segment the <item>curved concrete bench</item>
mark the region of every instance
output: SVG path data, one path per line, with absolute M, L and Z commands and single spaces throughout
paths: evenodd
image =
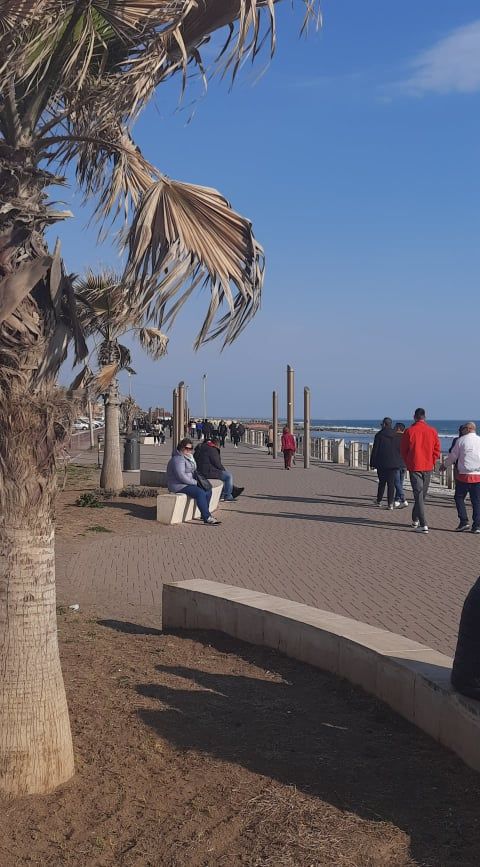
M 200 518 L 201 516 L 194 500 L 186 495 L 181 493 L 168 493 L 157 495 L 157 521 L 163 524 L 171 525 L 189 521 L 195 518 Z M 210 502 L 210 512 L 216 511 L 219 505 L 220 497 L 223 487 L 223 483 L 218 480 L 210 480 L 212 485 L 212 494 Z
M 293 658 L 334 673 L 361 687 L 386 703 L 404 717 L 460 756 L 471 767 L 480 770 L 480 703 L 456 694 L 450 684 L 451 659 L 414 641 L 345 617 L 265 594 L 201 579 L 163 585 L 163 628 L 194 628 L 218 630 L 241 640 L 274 648 Z

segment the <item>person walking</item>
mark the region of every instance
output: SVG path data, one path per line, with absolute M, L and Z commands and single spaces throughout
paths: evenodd
M 449 453 L 445 458 L 442 468 L 456 464 L 455 485 L 455 502 L 460 525 L 456 529 L 459 533 L 470 529 L 465 503 L 467 493 L 469 494 L 473 512 L 471 532 L 475 534 L 480 534 L 480 437 L 476 432 L 476 426 L 474 422 L 469 422 L 461 428 L 465 433 L 457 438 Z
M 426 414 L 424 408 L 416 408 L 414 415 L 414 423 L 404 431 L 401 441 L 401 454 L 409 473 L 414 499 L 414 504 L 412 514 L 412 526 L 417 532 L 424 533 L 429 532 L 425 514 L 425 501 L 428 491 L 432 472 L 436 461 L 441 455 L 440 441 L 436 429 L 426 423 Z
M 399 460 L 399 467 L 396 471 L 395 476 L 395 497 L 394 508 L 403 508 L 408 507 L 408 502 L 405 497 L 404 488 L 404 479 L 406 467 L 401 455 L 400 447 L 402 435 L 405 430 L 405 425 L 401 422 L 397 422 L 394 427 L 394 431 L 396 435 L 396 445 L 398 450 Z
M 201 420 L 198 420 L 195 425 L 196 429 L 197 440 L 201 441 L 203 430 L 203 425 Z
M 179 442 L 176 450 L 167 464 L 167 486 L 169 491 L 173 493 L 183 493 L 194 499 L 198 507 L 203 521 L 205 525 L 212 526 L 222 523 L 210 514 L 209 506 L 212 492 L 203 490 L 198 484 L 196 477 L 197 466 L 193 456 L 193 444 L 191 439 L 185 438 Z
M 203 435 L 205 441 L 209 439 L 213 434 L 213 425 L 209 420 L 205 418 L 203 421 L 202 425 L 202 429 Z
M 231 441 L 233 442 L 234 448 L 237 448 L 240 440 L 240 436 L 238 427 L 237 422 L 233 421 L 230 425 L 230 433 Z
M 381 428 L 375 435 L 370 462 L 371 468 L 376 469 L 378 476 L 378 486 L 376 500 L 376 505 L 382 508 L 382 500 L 387 486 L 387 509 L 394 510 L 395 488 L 395 476 L 400 464 L 401 458 L 397 442 L 397 435 L 392 428 L 392 421 L 391 417 L 384 417 Z
M 273 455 L 274 435 L 274 431 L 272 426 L 269 426 L 266 438 L 267 451 L 268 455 Z
M 153 435 L 154 445 L 160 445 L 161 436 L 163 429 L 161 423 L 157 418 L 153 424 L 152 429 Z
M 288 426 L 284 426 L 283 429 L 281 441 L 281 448 L 284 458 L 284 466 L 285 470 L 290 470 L 292 461 L 296 451 L 296 438 L 289 430 Z
M 228 428 L 225 421 L 222 419 L 219 424 L 218 431 L 220 442 L 221 447 L 225 447 L 225 440 L 228 433 Z

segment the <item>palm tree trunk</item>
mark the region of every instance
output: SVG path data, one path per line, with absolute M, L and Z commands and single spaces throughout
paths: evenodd
M 120 401 L 117 382 L 115 378 L 110 385 L 105 400 L 105 427 L 104 454 L 100 482 L 100 487 L 106 490 L 118 493 L 123 489 L 123 483 L 122 466 L 120 452 L 120 434 L 119 430 L 120 412 Z
M 2 674 L 0 700 L 0 790 L 9 795 L 19 795 L 49 792 L 74 774 L 73 750 L 66 699 L 57 644 L 54 550 L 54 531 L 47 497 L 35 507 L 35 521 L 33 526 L 22 526 L 10 517 L 2 518 L 0 526 L 0 670 Z

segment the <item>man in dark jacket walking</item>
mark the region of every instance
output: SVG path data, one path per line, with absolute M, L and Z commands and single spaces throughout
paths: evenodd
M 385 489 L 387 487 L 387 509 L 394 510 L 395 488 L 395 475 L 400 465 L 400 453 L 397 444 L 397 434 L 392 430 L 392 418 L 385 417 L 382 422 L 382 426 L 375 436 L 371 455 L 370 466 L 376 469 L 379 481 L 376 500 L 376 504 L 381 508 Z
M 225 440 L 228 433 L 228 428 L 223 418 L 220 422 L 218 429 L 219 439 L 220 437 L 220 443 L 221 447 L 225 447 Z
M 209 479 L 217 479 L 223 481 L 223 486 L 222 499 L 226 501 L 232 501 L 238 498 L 245 488 L 237 487 L 233 485 L 233 475 L 223 467 L 220 457 L 219 438 L 213 437 L 205 441 L 195 449 L 194 455 L 198 471 L 203 475 Z

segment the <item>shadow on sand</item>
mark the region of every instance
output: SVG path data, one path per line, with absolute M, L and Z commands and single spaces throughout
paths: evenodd
M 289 659 L 268 649 L 242 644 L 218 633 L 193 631 L 180 634 L 224 652 L 237 654 L 252 664 L 252 677 L 218 674 L 200 669 L 160 665 L 156 670 L 172 679 L 172 686 L 146 682 L 136 687 L 139 694 L 152 700 L 152 708 L 137 711 L 144 723 L 179 749 L 205 753 L 306 792 L 342 810 L 352 812 L 370 821 L 388 821 L 410 834 L 412 856 L 424 867 L 477 867 L 480 862 L 480 834 L 478 816 L 480 797 L 480 777 L 454 756 L 364 692 L 335 677 Z

